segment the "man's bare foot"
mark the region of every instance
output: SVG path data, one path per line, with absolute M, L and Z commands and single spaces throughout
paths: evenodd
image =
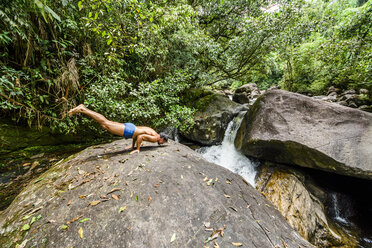
M 86 107 L 82 104 L 81 104 L 76 107 L 70 110 L 69 109 L 68 115 L 71 116 L 75 114 L 83 112 L 83 111 Z

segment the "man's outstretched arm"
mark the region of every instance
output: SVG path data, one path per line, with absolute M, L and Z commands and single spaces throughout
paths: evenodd
M 135 147 L 135 146 L 137 139 L 132 139 L 132 145 L 130 145 L 126 147 L 125 146 L 125 150 L 129 150 L 132 149 L 132 151 Z

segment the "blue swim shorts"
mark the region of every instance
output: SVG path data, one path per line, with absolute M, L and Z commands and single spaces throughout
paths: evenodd
M 136 127 L 134 124 L 130 123 L 124 123 L 125 128 L 124 131 L 124 138 L 127 139 L 132 138 L 135 131 Z

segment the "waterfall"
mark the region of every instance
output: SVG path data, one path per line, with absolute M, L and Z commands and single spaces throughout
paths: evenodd
M 350 224 L 348 220 L 346 219 L 350 216 L 347 215 L 351 215 L 352 205 L 351 207 L 350 201 L 347 197 L 335 192 L 334 192 L 330 194 L 331 204 L 331 212 L 335 220 L 345 225 L 349 225 Z M 340 199 L 344 199 L 342 200 L 340 202 Z
M 202 155 L 207 161 L 215 163 L 232 171 L 240 175 L 248 182 L 254 187 L 255 187 L 256 168 L 259 164 L 252 161 L 244 155 L 237 151 L 234 145 L 234 141 L 239 127 L 242 121 L 246 111 L 239 113 L 237 117 L 236 117 L 229 123 L 225 133 L 223 141 L 221 145 L 214 146 L 208 147 L 203 147 L 196 150 L 198 152 L 202 154 Z

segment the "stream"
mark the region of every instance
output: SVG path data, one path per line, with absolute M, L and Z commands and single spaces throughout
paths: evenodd
M 224 138 L 221 145 L 212 146 L 208 147 L 202 147 L 196 150 L 198 152 L 208 161 L 217 164 L 234 172 L 240 175 L 249 183 L 255 188 L 255 177 L 257 172 L 256 169 L 258 167 L 259 163 L 251 160 L 244 155 L 239 152 L 235 147 L 234 142 L 236 135 L 245 114 L 246 114 L 246 110 L 238 114 L 229 124 L 225 132 Z
M 306 173 L 316 180 L 318 185 L 325 189 L 328 195 L 328 202 L 325 204 L 328 217 L 332 219 L 348 233 L 358 231 L 361 238 L 359 242 L 362 248 L 372 247 L 372 232 L 371 228 L 372 218 L 372 209 L 369 203 L 369 197 L 372 193 L 372 184 L 367 180 L 362 180 L 309 169 Z M 56 146 L 51 149 L 42 148 L 35 150 L 28 148 L 11 153 L 7 156 L 1 158 L 0 161 L 3 165 L 0 169 L 0 211 L 5 209 L 25 186 L 32 180 L 37 177 L 48 169 L 59 160 L 77 152 L 92 144 L 83 144 L 75 145 L 71 144 L 69 145 Z M 208 161 L 217 164 L 231 171 L 240 175 L 255 188 L 256 184 L 255 179 L 260 162 L 250 159 L 235 149 L 234 141 L 244 116 L 247 112 L 243 111 L 238 114 L 228 125 L 221 145 L 202 147 L 195 149 Z M 175 130 L 174 137 L 175 141 L 179 142 L 177 130 Z
M 372 190 L 371 184 L 365 180 L 361 180 L 344 176 L 336 175 L 320 171 L 306 170 L 309 175 L 318 181 L 318 185 L 324 189 L 328 196 L 328 200 L 325 204 L 327 215 L 330 218 L 347 233 L 353 236 L 358 232 L 360 248 L 367 248 L 372 247 L 371 230 L 372 215 L 372 210 L 366 198 Z M 228 125 L 221 145 L 203 147 L 196 149 L 207 161 L 215 163 L 240 175 L 255 188 L 256 185 L 255 180 L 259 163 L 248 158 L 236 149 L 234 143 L 235 138 L 246 111 L 239 113 Z M 361 193 L 360 188 L 366 189 L 366 194 Z M 349 188 L 344 182 L 348 182 Z

